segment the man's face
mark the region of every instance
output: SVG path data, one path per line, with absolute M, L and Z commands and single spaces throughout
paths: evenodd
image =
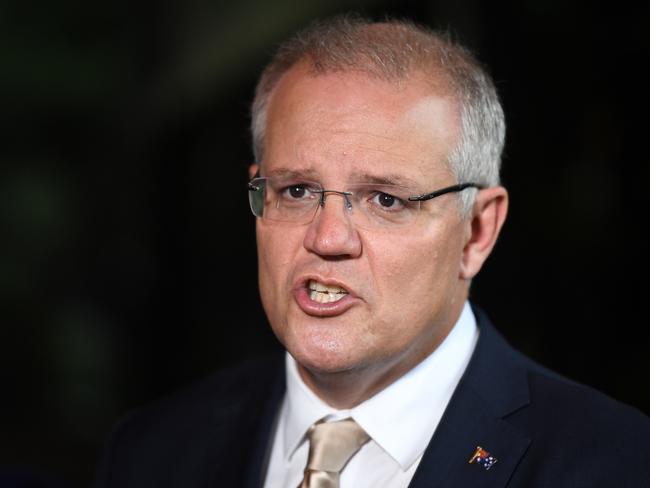
M 300 365 L 302 376 L 309 382 L 310 375 L 347 372 L 374 375 L 376 382 L 391 382 L 419 362 L 437 347 L 457 319 L 467 294 L 467 281 L 460 278 L 460 264 L 470 225 L 461 219 L 454 193 L 423 203 L 417 225 L 392 231 L 373 231 L 355 227 L 344 209 L 342 197 L 331 192 L 311 223 L 297 225 L 256 219 L 260 291 L 263 305 L 275 334 Z M 262 177 L 292 171 L 331 190 L 346 190 L 348 184 L 376 178 L 405 181 L 419 195 L 456 183 L 444 160 L 457 139 L 459 121 L 456 107 L 450 97 L 431 95 L 431 88 L 416 78 L 397 84 L 371 79 L 361 74 L 335 73 L 312 76 L 300 65 L 288 72 L 277 87 L 269 107 Z M 312 299 L 309 284 L 335 285 L 348 292 L 341 301 L 324 304 Z

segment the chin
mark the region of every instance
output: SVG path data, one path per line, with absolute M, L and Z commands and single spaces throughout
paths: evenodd
M 325 333 L 313 333 L 306 336 L 295 337 L 294 340 L 290 341 L 286 344 L 287 349 L 298 363 L 311 372 L 327 374 L 338 373 L 354 369 L 355 362 L 351 354 L 350 345 L 335 334 Z
M 314 317 L 306 315 L 301 311 L 291 310 L 280 329 L 274 329 L 277 337 L 294 359 L 305 368 L 316 373 L 337 373 L 355 369 L 358 362 L 363 360 L 362 356 L 367 356 L 370 349 L 367 337 L 367 332 L 358 325 L 366 322 L 363 317 L 352 316 L 349 312 L 343 316 L 331 317 Z

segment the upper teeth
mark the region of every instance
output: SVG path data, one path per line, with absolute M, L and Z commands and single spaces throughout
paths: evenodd
M 336 285 L 326 285 L 311 279 L 309 283 L 310 294 L 310 298 L 321 303 L 327 303 L 337 301 L 344 297 L 347 293 L 346 290 Z
M 322 283 L 318 282 L 312 279 L 309 283 L 309 289 L 321 292 L 338 293 L 347 293 L 344 289 L 336 285 L 326 285 Z

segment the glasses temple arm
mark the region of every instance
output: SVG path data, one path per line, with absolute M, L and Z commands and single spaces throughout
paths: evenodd
M 453 185 L 430 193 L 421 195 L 413 196 L 408 198 L 409 201 L 424 201 L 429 200 L 448 193 L 464 191 L 467 188 L 474 188 L 481 189 L 485 186 L 479 184 L 471 183 L 463 183 L 461 184 Z

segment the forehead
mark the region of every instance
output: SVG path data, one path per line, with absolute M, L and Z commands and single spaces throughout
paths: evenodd
M 416 74 L 405 80 L 385 82 L 362 73 L 338 72 L 312 75 L 306 66 L 298 65 L 285 74 L 274 90 L 268 107 L 264 162 L 265 171 L 284 169 L 309 171 L 313 173 L 345 175 L 374 174 L 378 177 L 388 174 L 416 180 L 435 178 L 449 173 L 446 159 L 458 140 L 459 119 L 457 105 L 452 97 L 441 91 L 436 91 L 431 84 Z

